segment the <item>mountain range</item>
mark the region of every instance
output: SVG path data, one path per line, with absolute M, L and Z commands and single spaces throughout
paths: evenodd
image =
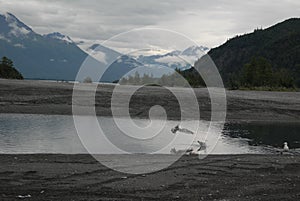
M 152 66 L 158 65 L 168 67 L 173 69 L 177 69 L 184 70 L 191 68 L 198 59 L 208 52 L 209 48 L 201 46 L 192 46 L 182 51 L 180 51 L 176 50 L 166 54 L 160 55 L 153 55 L 147 56 L 141 55 L 136 59 L 140 62 L 147 65 L 154 65 Z
M 148 54 L 136 56 L 137 55 L 129 55 L 132 59 L 133 64 L 130 66 L 144 66 L 153 67 L 158 66 L 170 68 L 174 70 L 176 69 L 185 70 L 191 68 L 198 59 L 209 51 L 209 48 L 201 46 L 192 46 L 182 51 L 179 50 L 175 50 L 165 54 Z M 78 45 L 89 54 L 93 56 L 98 60 L 107 64 L 110 59 L 108 58 L 115 58 L 121 56 L 122 54 L 116 51 L 98 44 L 94 44 L 87 48 L 84 48 L 84 45 L 82 43 Z
M 112 82 L 120 79 L 123 75 L 137 67 L 144 66 L 153 66 L 162 65 L 168 67 L 182 69 L 186 69 L 192 67 L 186 61 L 193 64 L 198 59 L 201 52 L 209 50 L 204 47 L 191 47 L 185 50 L 179 55 L 181 51 L 175 51 L 164 55 L 140 56 L 136 58 L 128 55 L 123 55 L 116 51 L 98 44 L 94 44 L 87 49 L 80 48 L 83 42 L 78 43 L 74 42 L 71 38 L 58 32 L 42 35 L 37 33 L 11 13 L 0 14 L 0 56 L 5 56 L 13 60 L 15 67 L 21 72 L 25 79 L 38 79 L 61 80 L 75 80 L 78 71 L 85 59 L 90 55 L 94 58 L 93 63 L 98 68 L 104 68 L 110 63 L 109 69 L 104 74 L 101 81 Z M 91 73 L 90 77 L 95 81 L 99 79 Z M 110 59 L 118 57 L 118 59 L 113 61 Z

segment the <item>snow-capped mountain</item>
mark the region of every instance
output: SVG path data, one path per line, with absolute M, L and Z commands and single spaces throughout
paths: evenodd
M 29 27 L 22 22 L 13 15 L 9 13 L 0 16 L 0 50 L 1 56 L 6 56 L 14 61 L 15 66 L 23 75 L 26 79 L 43 79 L 66 80 L 75 80 L 77 73 L 83 62 L 88 56 L 87 52 L 91 54 L 93 57 L 92 65 L 98 68 L 108 68 L 101 79 L 101 81 L 111 82 L 120 79 L 124 74 L 141 65 L 133 58 L 126 56 L 121 56 L 121 54 L 115 51 L 97 44 L 90 47 L 86 52 L 81 50 L 71 38 L 60 33 L 56 32 L 45 35 L 41 35 L 35 32 Z M 89 75 L 94 81 L 98 81 L 97 73 L 91 72 Z
M 51 37 L 46 37 L 34 32 L 31 28 L 21 21 L 11 13 L 7 13 L 3 14 L 0 14 L 0 57 L 5 56 L 13 60 L 15 66 L 22 74 L 26 79 L 44 79 L 67 80 L 74 80 L 79 69 L 87 54 L 85 53 L 73 43 L 67 43 Z
M 103 64 L 107 69 L 103 76 L 102 81 L 111 82 L 118 80 L 124 75 L 136 68 L 139 67 L 143 66 L 143 64 L 139 63 L 136 59 L 131 56 L 127 55 L 123 55 L 120 53 L 116 51 L 98 44 L 94 44 L 84 50 L 87 52 L 87 53 Z
M 23 38 L 30 34 L 34 34 L 33 30 L 18 19 L 13 15 L 10 13 L 3 13 L 5 14 L 0 14 L 0 25 L 1 29 L 0 30 L 1 34 L 0 37 L 3 41 L 3 39 L 9 40 L 9 38 L 16 37 Z
M 210 49 L 208 47 L 200 46 L 192 46 L 188 48 L 181 53 L 182 55 L 189 56 L 196 56 L 203 55 L 203 53 L 207 53 Z
M 136 60 L 127 56 L 122 56 L 117 52 L 105 47 L 99 45 L 95 45 L 84 51 L 78 47 L 76 43 L 69 37 L 57 32 L 52 33 L 45 35 L 41 35 L 35 32 L 29 27 L 12 14 L 8 13 L 0 15 L 0 57 L 5 56 L 13 60 L 15 66 L 22 74 L 26 79 L 43 79 L 66 80 L 75 80 L 78 72 L 82 64 L 88 56 L 87 52 L 91 53 L 93 57 L 91 63 L 94 68 L 93 69 L 105 68 L 110 64 L 111 64 L 101 79 L 101 81 L 106 81 L 111 82 L 120 79 L 124 74 L 140 65 Z M 89 76 L 95 81 L 99 81 L 97 73 L 91 72 L 86 76 Z M 86 77 L 78 78 L 82 80 Z M 113 60 L 111 58 L 119 58 Z
M 111 68 L 123 73 L 128 72 L 138 67 L 145 67 L 138 72 L 141 74 L 145 73 L 148 74 L 152 74 L 157 77 L 167 74 L 172 73 L 174 69 L 179 69 L 184 70 L 188 69 L 192 67 L 196 61 L 206 54 L 209 49 L 200 45 L 199 47 L 195 46 L 189 47 L 183 51 L 177 50 L 172 51 L 166 54 L 152 55 L 147 52 L 145 54 L 137 56 L 135 55 L 124 55 L 112 49 L 103 46 L 98 44 L 94 44 L 88 47 L 84 44 L 81 44 L 80 47 L 85 49 L 88 54 L 95 58 L 99 61 L 105 64 L 111 64 L 110 68 Z M 116 80 L 119 75 L 120 74 L 115 72 L 115 75 L 109 70 L 105 73 Z
M 110 64 L 103 76 L 102 82 L 103 81 L 113 82 L 117 80 L 118 80 L 123 76 L 130 72 L 131 71 L 132 73 L 134 69 L 142 66 L 144 65 L 140 63 L 134 59 L 134 58 L 127 55 L 122 55 L 117 58 L 117 60 L 113 61 L 111 65 Z M 140 74 L 144 73 L 139 71 Z
M 103 46 L 99 44 L 93 44 L 85 50 L 87 53 L 97 59 L 97 60 L 102 62 L 106 64 L 113 63 L 115 59 L 121 56 L 121 55 L 122 54 L 109 48 Z M 79 46 L 80 48 L 80 45 Z
M 74 43 L 74 41 L 68 36 L 62 34 L 58 32 L 54 32 L 52 33 L 51 33 L 44 35 L 44 37 L 49 38 L 55 39 L 63 41 L 67 43 Z
M 209 48 L 201 46 L 192 46 L 182 51 L 179 50 L 175 50 L 169 53 L 162 55 L 155 55 L 147 56 L 141 55 L 136 59 L 140 62 L 146 65 L 158 65 L 168 67 L 175 69 L 185 70 L 191 68 L 198 59 L 199 59 L 209 51 Z
M 5 13 L 0 16 L 0 57 L 5 56 L 13 60 L 16 68 L 20 71 L 25 78 L 30 79 L 43 79 L 66 80 L 75 80 L 77 73 L 83 62 L 88 56 L 88 54 L 92 56 L 93 64 L 95 68 L 108 68 L 101 80 L 111 82 L 119 79 L 125 74 L 137 67 L 146 66 L 151 67 L 148 69 L 153 69 L 158 66 L 157 74 L 153 73 L 155 75 L 160 75 L 163 70 L 160 66 L 167 66 L 173 68 L 187 69 L 191 67 L 191 63 L 186 60 L 191 59 L 193 64 L 196 60 L 200 58 L 199 52 L 199 48 L 191 48 L 184 51 L 180 51 L 176 50 L 165 55 L 139 56 L 137 59 L 135 56 L 123 55 L 116 51 L 98 44 L 95 44 L 83 50 L 79 48 L 85 46 L 84 42 L 76 43 L 69 37 L 57 32 L 52 33 L 45 35 L 41 35 L 37 33 L 11 13 Z M 94 73 L 90 71 L 89 75 L 94 81 L 98 81 L 98 76 Z M 152 73 L 152 70 L 146 70 L 145 73 Z

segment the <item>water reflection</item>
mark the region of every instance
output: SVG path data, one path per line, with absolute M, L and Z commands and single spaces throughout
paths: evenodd
M 205 142 L 210 153 L 215 154 L 236 154 L 259 153 L 269 153 L 262 145 L 271 145 L 276 147 L 280 147 L 284 141 L 288 141 L 291 147 L 300 147 L 299 142 L 299 138 L 300 124 L 264 124 L 260 123 L 234 124 L 226 124 L 222 136 L 218 129 L 213 127 L 208 134 L 204 132 L 208 126 L 208 122 L 197 122 L 201 129 L 197 132 L 197 136 L 180 134 L 174 147 L 171 143 L 164 147 L 162 142 L 168 142 L 172 139 L 174 135 L 170 130 L 180 123 L 173 121 L 167 121 L 166 127 L 158 138 L 146 141 L 142 145 L 134 141 L 127 141 L 122 138 L 119 130 L 115 127 L 111 118 L 99 117 L 98 121 L 104 125 L 109 139 L 119 147 L 124 150 L 132 153 L 148 153 L 154 150 L 159 150 L 153 153 L 165 154 L 169 154 L 172 148 L 181 149 L 187 147 L 193 138 L 197 140 Z M 87 153 L 78 136 L 75 128 L 72 116 L 42 115 L 18 114 L 0 114 L 0 153 L 61 153 L 68 154 Z M 115 152 L 105 145 L 91 139 L 88 139 L 95 148 L 100 154 L 114 154 Z M 195 123 L 194 121 L 180 122 L 185 128 L 191 128 Z M 146 125 L 148 120 L 135 120 L 141 125 Z M 95 132 L 87 124 L 86 129 L 86 133 Z M 193 146 L 198 149 L 198 144 L 196 140 Z M 215 138 L 219 138 L 218 142 L 215 147 Z M 143 137 L 147 137 L 147 133 L 143 133 Z M 101 147 L 101 150 L 96 148 Z

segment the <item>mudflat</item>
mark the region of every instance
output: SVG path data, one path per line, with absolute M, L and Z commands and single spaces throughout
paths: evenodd
M 72 115 L 72 104 L 73 84 L 69 83 L 42 81 L 34 81 L 26 80 L 22 81 L 16 80 L 6 80 L 0 79 L 0 113 L 16 113 L 47 114 Z M 227 101 L 227 121 L 299 121 L 300 111 L 300 92 L 280 92 L 258 91 L 226 91 Z M 133 118 L 148 118 L 150 108 L 155 105 L 159 105 L 165 108 L 169 119 L 176 120 L 180 120 L 180 110 L 178 101 L 174 95 L 164 88 L 147 86 L 140 89 L 133 95 L 130 101 L 130 113 Z M 99 85 L 95 97 L 96 114 L 102 116 L 111 116 L 111 98 L 115 85 Z M 201 88 L 196 88 L 194 92 L 198 100 L 201 119 L 209 120 L 211 116 L 211 102 L 207 89 Z M 93 98 L 84 93 L 95 87 L 93 84 L 86 84 L 80 95 L 88 101 Z M 188 97 L 190 93 L 189 89 L 181 88 L 174 88 L 184 97 Z M 121 93 L 128 95 L 134 86 L 121 86 Z M 194 110 L 186 111 L 191 119 L 197 116 Z M 115 105 L 118 106 L 118 101 Z
M 130 175 L 114 171 L 102 165 L 89 155 L 0 155 L 0 201 L 21 200 L 48 201 L 53 200 L 72 200 L 76 201 L 83 200 L 95 201 L 102 200 L 224 200 L 228 201 L 239 200 L 251 201 L 264 200 L 274 201 L 291 200 L 300 200 L 300 156 L 282 155 L 213 155 L 201 160 L 196 156 L 184 156 L 178 161 L 169 167 L 158 172 L 141 175 Z M 116 160 L 125 156 L 106 155 L 104 160 Z M 152 155 L 147 157 L 157 158 L 158 163 L 164 161 L 165 155 Z M 139 160 L 142 155 L 136 155 L 136 160 Z

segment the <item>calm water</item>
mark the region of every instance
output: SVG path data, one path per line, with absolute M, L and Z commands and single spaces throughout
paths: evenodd
M 278 147 L 282 147 L 283 142 L 288 142 L 290 147 L 296 149 L 300 149 L 300 123 L 291 122 L 277 123 L 259 122 L 254 123 L 247 123 L 239 124 L 237 123 L 225 124 L 223 134 L 230 137 L 235 138 L 240 138 L 249 139 L 248 143 L 251 146 L 265 146 Z
M 290 146 L 296 148 L 300 148 L 300 124 L 278 124 L 247 123 L 241 124 L 226 124 L 223 131 L 218 130 L 218 125 L 211 128 L 210 133 L 201 132 L 206 130 L 208 126 L 208 122 L 203 122 L 187 121 L 180 124 L 187 128 L 192 128 L 197 122 L 202 130 L 198 130 L 196 140 L 194 135 L 176 134 L 176 140 L 174 140 L 174 135 L 170 130 L 179 123 L 175 121 L 167 121 L 159 135 L 153 136 L 146 132 L 132 132 L 132 136 L 124 136 L 116 126 L 112 118 L 99 117 L 98 121 L 105 132 L 107 136 L 94 138 L 92 133 L 97 134 L 97 132 L 90 123 L 89 117 L 85 117 L 82 122 L 81 128 L 86 132 L 79 137 L 84 138 L 84 144 L 88 145 L 90 150 L 100 154 L 121 153 L 107 145 L 109 141 L 123 151 L 127 152 L 142 153 L 158 153 L 169 154 L 171 148 L 182 149 L 195 140 L 207 141 L 208 153 L 221 154 L 269 153 L 273 151 L 268 147 L 281 147 L 281 144 L 285 141 L 289 142 Z M 77 133 L 72 116 L 40 115 L 18 114 L 0 114 L 0 153 L 62 153 L 66 154 L 87 153 L 87 151 L 82 144 Z M 150 122 L 146 120 L 136 120 L 135 122 L 142 127 L 146 127 Z M 135 137 L 140 137 L 143 141 L 131 140 Z M 126 125 L 129 121 L 125 119 L 119 119 Z M 159 125 L 161 120 L 156 120 L 153 125 Z M 216 145 L 215 141 L 218 137 L 220 137 Z M 197 143 L 195 143 L 194 147 L 197 147 Z

